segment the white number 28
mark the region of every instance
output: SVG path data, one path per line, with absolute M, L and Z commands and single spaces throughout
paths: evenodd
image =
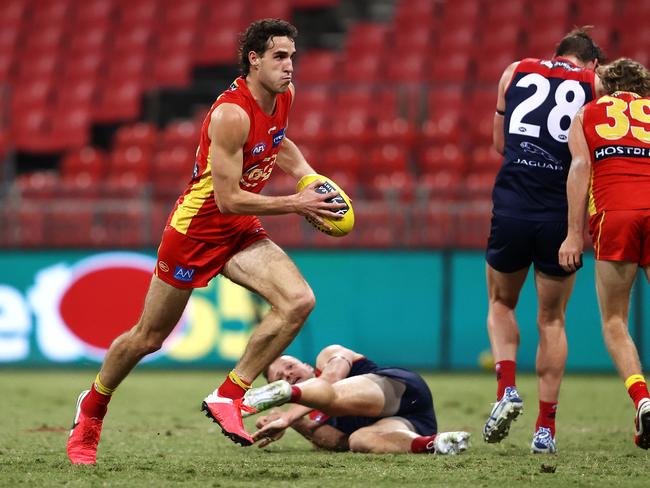
M 583 88 L 577 80 L 565 80 L 558 85 L 554 93 L 555 105 L 548 115 L 547 124 L 548 131 L 553 138 L 560 142 L 568 141 L 569 123 L 566 129 L 562 129 L 561 124 L 564 117 L 568 117 L 572 119 L 577 112 L 584 104 L 586 96 Z M 523 118 L 543 104 L 549 96 L 551 91 L 551 85 L 548 79 L 537 73 L 532 73 L 523 77 L 516 83 L 517 87 L 527 88 L 531 86 L 535 86 L 535 92 L 523 101 L 513 110 L 509 126 L 509 133 L 524 135 L 540 138 L 540 126 L 522 122 Z M 569 94 L 573 94 L 570 101 Z

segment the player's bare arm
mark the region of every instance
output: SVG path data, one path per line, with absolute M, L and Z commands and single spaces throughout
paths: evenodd
M 243 147 L 248 136 L 250 124 L 247 114 L 239 106 L 232 104 L 222 104 L 212 113 L 209 128 L 211 143 L 211 168 L 215 198 L 221 212 L 226 213 L 248 215 L 272 215 L 292 213 L 311 216 L 317 219 L 324 217 L 335 219 L 340 218 L 335 212 L 340 208 L 339 204 L 327 202 L 331 195 L 317 193 L 315 189 L 319 182 L 314 182 L 298 193 L 286 196 L 265 196 L 242 190 L 239 185 L 242 175 Z
M 316 366 L 321 372 L 320 378 L 324 379 L 330 383 L 334 383 L 347 377 L 352 367 L 353 361 L 363 356 L 354 351 L 339 345 L 331 345 L 324 348 L 317 357 L 316 362 Z
M 583 116 L 584 110 L 580 109 L 572 121 L 569 134 L 569 147 L 572 155 L 572 159 L 567 181 L 568 215 L 568 231 L 567 235 L 558 252 L 559 264 L 567 271 L 575 271 L 580 265 L 584 242 L 584 232 L 588 192 L 592 164 L 588 146 L 583 129 Z
M 293 177 L 297 180 L 308 174 L 315 174 L 316 172 L 307 162 L 297 145 L 291 140 L 285 137 L 280 150 L 277 156 L 276 165 L 282 169 L 286 173 Z
M 504 154 L 504 114 L 506 106 L 505 99 L 505 92 L 512 78 L 514 72 L 519 62 L 514 62 L 505 69 L 499 81 L 496 108 L 493 121 L 493 146 L 499 154 Z

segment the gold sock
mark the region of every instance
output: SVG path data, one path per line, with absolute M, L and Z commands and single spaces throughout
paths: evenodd
M 627 390 L 634 384 L 638 382 L 642 382 L 645 383 L 645 379 L 643 375 L 639 374 L 633 374 L 628 377 L 625 381 L 625 386 Z
M 94 385 L 97 392 L 103 395 L 107 396 L 111 396 L 117 388 L 109 388 L 105 386 L 101 383 L 99 373 L 98 373 L 95 380 Z
M 242 379 L 239 376 L 235 371 L 234 368 L 229 374 L 228 376 L 232 382 L 233 382 L 245 390 L 249 390 L 251 388 L 251 384 L 246 382 Z

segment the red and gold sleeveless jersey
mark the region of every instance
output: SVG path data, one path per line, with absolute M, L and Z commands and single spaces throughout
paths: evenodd
M 250 121 L 250 128 L 248 137 L 243 148 L 242 177 L 240 181 L 240 189 L 258 194 L 263 189 L 275 165 L 276 158 L 285 135 L 292 98 L 290 91 L 277 95 L 274 113 L 270 116 L 262 110 L 254 99 L 246 84 L 245 78 L 239 77 L 216 100 L 203 121 L 192 178 L 183 194 L 179 197 L 167 223 L 179 232 L 195 239 L 212 242 L 223 242 L 235 236 L 243 226 L 249 225 L 251 217 L 244 215 L 222 214 L 217 205 L 214 194 L 211 164 L 219 165 L 219 161 L 214 161 L 210 148 L 211 141 L 208 133 L 208 129 L 212 112 L 223 103 L 237 104 L 247 113 Z
M 593 164 L 589 200 L 589 211 L 591 215 L 605 210 L 633 210 L 650 208 L 650 100 L 629 92 L 619 92 L 599 98 L 587 105 L 584 110 L 583 129 L 589 148 Z

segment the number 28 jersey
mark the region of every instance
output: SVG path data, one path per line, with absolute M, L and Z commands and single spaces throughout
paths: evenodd
M 496 179 L 493 195 L 493 212 L 498 215 L 536 221 L 565 221 L 567 217 L 566 181 L 571 159 L 568 143 L 568 137 L 571 121 L 579 109 L 595 97 L 595 72 L 576 66 L 567 59 L 559 57 L 547 60 L 529 58 L 520 61 L 505 92 L 504 139 L 504 161 Z

